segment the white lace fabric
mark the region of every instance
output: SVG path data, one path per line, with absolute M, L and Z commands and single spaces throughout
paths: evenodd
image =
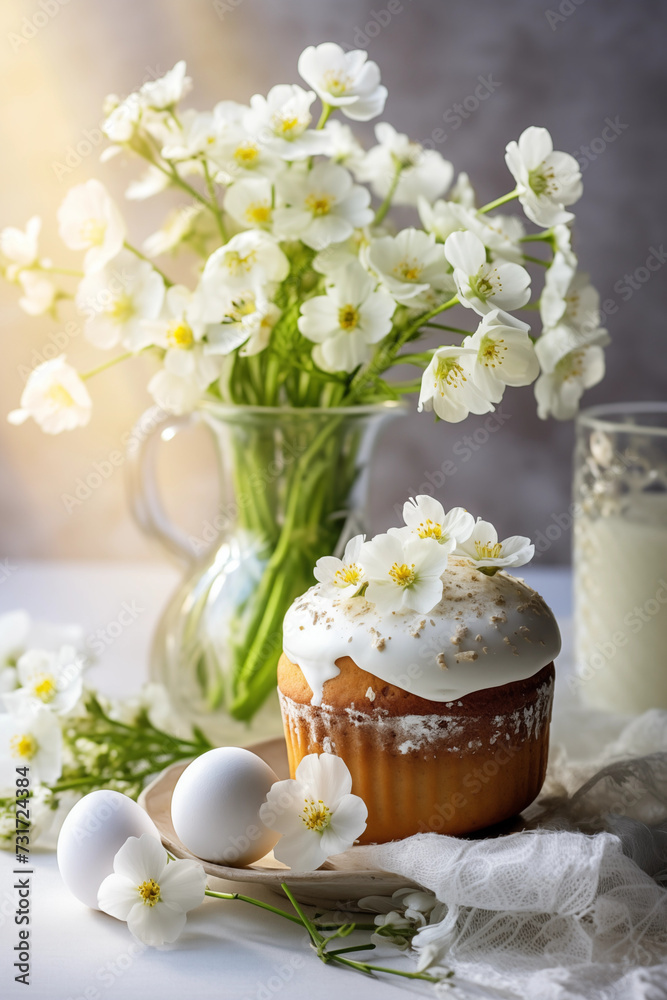
M 623 726 L 599 753 L 584 761 L 571 759 L 564 747 L 554 747 L 543 794 L 524 816 L 523 829 L 509 834 L 468 840 L 427 833 L 392 843 L 355 848 L 339 858 L 344 867 L 379 868 L 400 874 L 433 892 L 447 908 L 444 920 L 423 928 L 414 940 L 422 966 L 432 962 L 455 971 L 454 985 L 444 984 L 437 989 L 449 997 L 525 998 L 539 1000 L 667 1000 L 667 712 L 653 710 Z

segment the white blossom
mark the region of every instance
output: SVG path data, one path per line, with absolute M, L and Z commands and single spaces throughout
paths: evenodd
M 36 787 L 39 783 L 52 784 L 58 780 L 62 770 L 62 741 L 61 726 L 57 716 L 44 707 L 32 708 L 21 707 L 19 711 L 11 711 L 0 715 L 0 787 L 15 786 L 17 767 L 28 767 L 32 786 Z
M 338 44 L 327 42 L 314 46 L 310 46 L 301 53 L 298 62 L 298 73 L 316 93 L 323 103 L 340 109 L 348 118 L 358 121 L 368 121 L 383 112 L 388 90 L 380 84 L 380 72 L 376 63 L 367 60 L 367 53 L 362 50 L 344 51 Z
M 333 597 L 337 596 L 350 597 L 356 595 L 365 581 L 364 573 L 358 561 L 361 548 L 366 535 L 360 534 L 355 536 L 347 542 L 342 559 L 332 556 L 321 557 L 317 562 L 313 572 L 325 595 Z
M 210 354 L 227 354 L 236 347 L 240 346 L 239 355 L 244 356 L 251 356 L 259 353 L 268 346 L 271 332 L 281 314 L 280 309 L 266 297 L 265 289 L 256 290 L 248 289 L 238 292 L 229 291 L 228 302 L 224 305 L 222 323 L 208 329 L 205 351 Z
M 499 310 L 493 310 L 483 317 L 475 333 L 465 341 L 466 346 L 475 349 L 477 353 L 473 368 L 474 381 L 485 397 L 495 403 L 500 403 L 506 386 L 521 386 L 531 384 L 540 373 L 540 367 L 533 343 L 530 338 L 528 325 Z
M 29 315 L 35 316 L 44 314 L 51 311 L 57 299 L 58 291 L 55 285 L 41 270 L 20 270 L 17 277 L 23 293 L 19 300 L 20 307 Z
M 494 309 L 513 310 L 525 305 L 530 297 L 530 276 L 523 266 L 509 262 L 487 262 L 485 247 L 481 240 L 471 232 L 455 232 L 448 237 L 445 246 L 445 254 L 454 269 L 454 277 L 461 304 L 482 315 Z
M 46 433 L 53 434 L 87 425 L 90 419 L 92 408 L 92 403 L 86 386 L 74 368 L 66 362 L 65 354 L 36 366 L 30 374 L 22 394 L 19 409 L 10 412 L 8 416 L 10 423 L 18 425 L 32 417 Z
M 56 714 L 61 715 L 70 711 L 80 699 L 83 685 L 83 673 L 85 661 L 73 646 L 64 646 L 58 651 L 35 649 L 28 650 L 18 659 L 17 670 L 18 689 L 4 696 L 5 706 L 10 710 L 18 710 L 22 707 L 33 708 L 43 705 Z
M 200 284 L 201 292 L 206 304 L 206 318 L 213 323 L 222 320 L 230 291 L 260 290 L 269 283 L 283 281 L 289 271 L 289 262 L 279 245 L 270 235 L 259 230 L 249 230 L 237 234 L 210 256 L 206 262 Z
M 195 860 L 169 860 L 167 853 L 158 840 L 149 834 L 143 834 L 140 838 L 130 837 L 115 855 L 113 873 L 105 878 L 98 890 L 98 904 L 101 910 L 127 923 L 129 931 L 142 943 L 151 946 L 158 946 L 176 941 L 185 926 L 187 912 L 203 902 L 206 888 L 206 875 L 202 866 Z
M 373 211 L 369 208 L 370 195 L 366 188 L 353 184 L 350 173 L 342 167 L 331 163 L 319 163 L 305 177 L 290 171 L 280 176 L 276 182 L 276 190 L 285 207 L 277 208 L 274 213 L 276 233 L 285 238 L 299 238 L 309 247 L 319 250 L 333 243 L 339 243 L 349 238 L 355 229 L 369 224 L 373 218 Z
M 582 195 L 581 173 L 575 158 L 571 155 L 553 150 L 553 141 L 547 129 L 532 126 L 526 129 L 519 138 L 518 142 L 512 141 L 507 145 L 505 158 L 508 168 L 515 179 L 520 201 L 528 218 L 537 225 L 546 228 L 569 221 L 575 216 L 565 208 L 576 202 Z
M 368 252 L 368 264 L 379 277 L 383 285 L 397 302 L 416 307 L 424 304 L 422 296 L 433 288 L 445 290 L 452 286 L 448 273 L 448 266 L 443 246 L 437 243 L 434 236 L 414 228 L 401 230 L 396 236 L 385 236 L 372 240 Z
M 161 78 L 145 82 L 140 89 L 139 93 L 141 106 L 155 111 L 172 110 L 186 94 L 190 91 L 192 84 L 191 78 L 186 75 L 186 62 L 181 60 L 176 63 L 174 67 Z
M 455 554 L 466 558 L 478 569 L 485 571 L 490 576 L 500 568 L 517 567 L 527 564 L 533 557 L 535 548 L 528 537 L 520 536 L 511 536 L 500 542 L 495 527 L 491 524 L 479 518 L 476 523 L 471 534 L 467 540 L 458 544 L 455 550 Z
M 411 610 L 424 614 L 429 613 L 442 597 L 443 585 L 441 577 L 447 567 L 448 555 L 446 547 L 441 547 L 434 538 L 414 536 L 404 539 L 391 534 L 380 534 L 363 544 L 359 556 L 359 561 L 368 580 L 366 599 L 375 604 L 379 613 L 404 612 Z
M 419 143 L 411 142 L 405 134 L 398 133 L 388 122 L 382 122 L 375 126 L 375 133 L 378 144 L 369 150 L 357 173 L 358 180 L 370 182 L 374 194 L 383 199 L 390 193 L 398 169 L 400 173 L 392 198 L 393 203 L 416 206 L 420 195 L 431 202 L 442 195 L 451 183 L 454 171 L 451 163 L 443 158 L 436 150 L 425 150 Z
M 352 781 L 349 770 L 342 759 L 329 753 L 305 755 L 298 765 L 294 779 L 274 782 L 260 811 L 260 819 L 268 828 L 283 834 L 274 849 L 274 855 L 278 860 L 296 870 L 311 871 L 320 867 L 327 858 L 350 848 L 366 827 L 368 811 L 363 799 L 351 793 Z
M 143 321 L 156 319 L 159 315 L 164 301 L 165 289 L 163 279 L 150 263 L 136 258 L 130 251 L 124 250 L 100 271 L 87 274 L 79 285 L 76 295 L 76 305 L 86 318 L 85 325 L 85 334 L 89 341 L 101 349 L 108 349 L 121 343 L 130 350 L 137 350 L 145 346 Z
M 336 119 L 331 119 L 326 123 L 324 131 L 329 140 L 328 155 L 331 161 L 347 168 L 352 171 L 355 175 L 365 156 L 366 152 L 357 139 L 350 126 Z
M 13 271 L 8 268 L 8 276 L 12 281 L 18 269 L 34 267 L 38 262 L 38 243 L 42 222 L 40 216 L 33 216 L 28 221 L 24 231 L 14 227 L 7 227 L 0 231 L 0 255 L 16 267 Z
M 449 422 L 461 422 L 470 412 L 480 414 L 494 410 L 493 404 L 477 385 L 474 378 L 473 372 L 477 357 L 477 353 L 474 348 L 453 345 L 437 349 L 422 378 L 418 409 L 435 412 L 438 417 Z
M 313 91 L 306 91 L 298 85 L 279 84 L 271 88 L 267 97 L 257 94 L 250 99 L 250 111 L 244 116 L 243 128 L 262 145 L 268 153 L 288 161 L 305 159 L 312 155 L 327 153 L 329 140 L 323 130 L 316 131 L 309 128 L 312 121 L 310 107 L 316 96 Z
M 247 228 L 257 228 L 270 230 L 273 222 L 273 189 L 270 180 L 264 177 L 258 177 L 239 180 L 232 184 L 226 192 L 223 204 L 225 210 L 240 227 Z
M 456 507 L 447 512 L 439 501 L 428 495 L 420 495 L 405 502 L 403 509 L 405 528 L 390 528 L 388 533 L 404 541 L 410 538 L 433 538 L 447 554 L 451 553 L 459 541 L 465 541 L 471 533 L 475 522 L 473 516 L 463 508 Z
M 328 288 L 326 294 L 308 299 L 302 304 L 298 327 L 304 336 L 318 344 L 314 356 L 317 363 L 326 370 L 351 372 L 370 357 L 370 346 L 377 343 L 391 331 L 395 302 L 385 290 L 375 290 L 376 283 L 358 262 L 354 261 L 337 273 L 335 281 Z
M 539 339 L 536 349 L 538 355 L 548 356 L 549 371 L 544 369 L 535 384 L 535 395 L 538 406 L 538 415 L 542 420 L 551 415 L 560 420 L 569 420 L 575 416 L 584 391 L 600 382 L 604 376 L 605 369 L 604 352 L 601 346 L 593 344 L 578 347 L 563 353 L 559 343 L 555 345 L 553 353 L 546 349 L 553 334 L 557 335 L 557 331 L 552 331 Z
M 88 274 L 99 273 L 122 249 L 126 233 L 125 224 L 117 207 L 104 186 L 98 180 L 92 179 L 71 189 L 58 210 L 59 233 L 64 243 L 70 248 L 76 250 L 85 250 L 84 269 Z

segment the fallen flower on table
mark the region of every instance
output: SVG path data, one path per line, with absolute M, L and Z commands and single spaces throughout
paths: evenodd
M 116 855 L 114 861 L 114 872 L 103 881 L 98 892 L 99 908 L 120 920 L 126 921 L 133 936 L 146 945 L 157 946 L 174 942 L 185 926 L 187 912 L 203 902 L 206 885 L 206 873 L 198 862 L 190 860 L 170 860 L 165 849 L 151 835 L 145 834 L 140 837 L 130 837 Z

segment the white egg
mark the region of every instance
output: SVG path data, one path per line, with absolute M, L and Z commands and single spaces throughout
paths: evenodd
M 185 769 L 174 789 L 171 806 L 171 815 L 176 834 L 189 851 L 201 859 L 215 863 L 241 867 L 258 860 L 270 851 L 279 839 L 279 834 L 268 829 L 259 819 L 259 810 L 277 776 L 267 763 L 248 750 L 236 747 L 224 747 L 211 750 L 198 757 Z
M 68 889 L 82 902 L 94 909 L 99 909 L 97 902 L 98 889 L 104 879 L 113 872 L 113 862 L 115 855 L 129 837 L 150 834 L 159 840 L 160 836 L 154 823 L 145 811 L 133 800 L 119 792 L 107 789 L 90 792 L 75 804 L 65 819 L 58 838 L 57 849 L 57 861 L 61 876 Z

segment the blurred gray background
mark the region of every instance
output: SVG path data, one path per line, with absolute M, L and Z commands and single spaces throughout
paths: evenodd
M 23 225 L 32 213 L 43 215 L 46 251 L 61 257 L 54 214 L 68 187 L 98 175 L 119 199 L 138 166 L 99 165 L 100 142 L 81 158 L 67 153 L 87 136 L 95 141 L 102 100 L 111 91 L 123 96 L 185 57 L 195 85 L 187 105 L 204 110 L 225 97 L 243 101 L 279 82 L 299 82 L 296 61 L 304 46 L 326 40 L 366 49 L 379 66 L 390 94 L 383 117 L 416 140 L 427 141 L 436 128 L 447 134 L 436 146 L 459 170 L 468 170 L 483 203 L 511 189 L 502 154 L 507 142 L 532 123 L 550 128 L 557 148 L 576 154 L 583 165 L 584 195 L 577 207 L 579 256 L 601 293 L 612 339 L 605 382 L 586 395 L 585 402 L 666 398 L 667 377 L 664 351 L 665 273 L 642 271 L 647 257 L 665 241 L 667 134 L 665 127 L 667 5 L 656 0 L 617 3 L 601 0 L 372 0 L 215 0 L 14 0 L 1 6 L 2 71 L 0 225 Z M 379 448 L 372 480 L 372 528 L 377 531 L 396 521 L 395 506 L 430 482 L 445 505 L 461 504 L 494 520 L 502 533 L 542 534 L 569 506 L 573 425 L 538 421 L 531 389 L 508 391 L 495 433 L 475 432 L 486 420 L 475 416 L 460 425 L 434 424 L 429 415 L 412 414 L 393 425 Z M 113 451 L 149 402 L 145 388 L 148 372 L 140 363 L 108 372 L 93 385 L 95 413 L 87 429 L 50 439 L 32 424 L 16 429 L 0 421 L 1 474 L 0 557 L 147 558 L 155 553 L 130 521 L 121 468 L 69 513 L 61 499 Z M 216 474 L 210 444 L 202 433 L 165 445 L 160 473 L 173 517 L 195 534 L 216 508 Z M 0 286 L 3 350 L 0 372 L 3 412 L 17 405 L 25 375 L 68 320 L 30 319 L 18 309 L 14 288 Z M 126 212 L 134 243 L 140 243 L 162 220 L 164 200 L 131 205 Z M 96 356 L 80 335 L 69 340 L 67 355 L 79 368 L 91 367 Z M 545 563 L 569 560 L 570 533 L 566 528 L 539 558 Z M 455 105 L 470 107 L 481 79 L 490 95 L 463 117 Z M 616 124 L 614 142 L 602 139 L 609 119 Z

